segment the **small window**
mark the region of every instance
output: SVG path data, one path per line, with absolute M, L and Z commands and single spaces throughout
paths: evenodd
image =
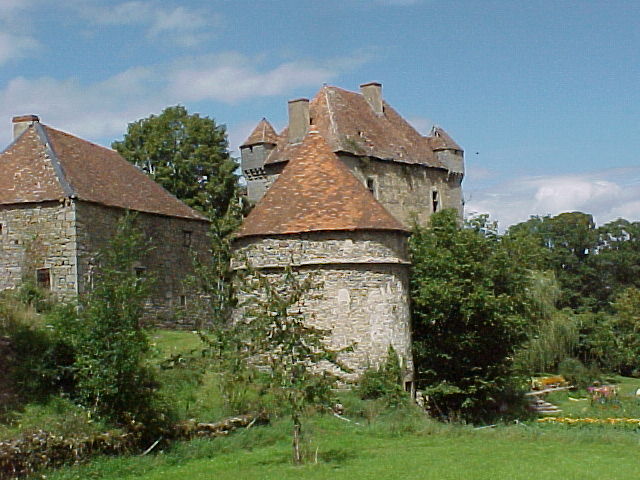
M 51 290 L 51 277 L 49 268 L 41 268 L 36 270 L 36 278 L 37 286 L 45 290 Z
M 367 178 L 366 180 L 366 184 L 367 188 L 374 196 L 375 198 L 376 194 L 375 181 L 373 178 Z
M 433 212 L 437 212 L 439 208 L 440 204 L 439 193 L 437 190 L 433 190 L 435 191 L 432 191 L 432 204 Z
M 144 278 L 146 271 L 146 267 L 135 267 L 135 274 L 137 278 Z
M 2 234 L 3 230 L 3 225 L 4 224 L 0 223 L 0 234 Z
M 187 299 L 186 295 L 180 295 L 179 298 L 179 305 L 182 307 L 186 307 L 187 303 Z
M 191 231 L 183 230 L 183 246 L 186 247 L 190 247 L 192 242 L 192 233 Z

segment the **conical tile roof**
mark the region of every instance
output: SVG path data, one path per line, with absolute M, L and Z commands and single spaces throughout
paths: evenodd
M 406 228 L 387 211 L 337 157 L 323 138 L 312 126 L 310 132 L 291 154 L 290 161 L 278 178 L 244 221 L 236 237 L 277 235 L 319 231 L 386 230 L 407 232 Z
M 278 135 L 270 123 L 265 119 L 267 118 L 263 118 L 254 129 L 247 139 L 245 140 L 241 146 L 242 147 L 255 145 L 263 143 L 267 143 L 276 144 L 278 139 Z

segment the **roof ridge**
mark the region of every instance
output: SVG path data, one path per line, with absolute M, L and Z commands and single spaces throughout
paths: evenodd
M 49 128 L 37 122 L 33 124 L 33 126 L 38 136 L 44 146 L 60 185 L 68 198 L 75 198 L 76 195 L 72 186 L 66 176 L 63 168 L 44 127 Z
M 118 153 L 116 150 L 80 137 L 71 133 L 55 128 L 45 124 L 41 125 L 49 130 L 51 130 L 57 133 L 76 139 L 91 145 L 107 151 L 113 153 Z

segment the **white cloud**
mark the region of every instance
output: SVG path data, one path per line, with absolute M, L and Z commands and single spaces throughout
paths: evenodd
M 468 199 L 465 209 L 468 214 L 479 213 L 488 213 L 497 220 L 502 228 L 526 220 L 532 215 L 556 215 L 562 212 L 573 211 L 581 211 L 593 214 L 596 221 L 600 224 L 622 217 L 631 220 L 640 220 L 640 166 L 605 170 L 583 174 L 521 178 L 488 187 L 482 190 L 468 191 L 466 195 Z
M 40 45 L 33 36 L 24 34 L 21 30 L 28 30 L 25 26 L 28 22 L 21 16 L 22 11 L 31 6 L 33 2 L 10 0 L 0 0 L 0 66 L 10 60 L 24 57 L 28 55 Z
M 197 61 L 178 69 L 171 75 L 169 89 L 175 95 L 188 100 L 201 100 L 205 99 L 233 103 L 252 97 L 269 96 L 282 94 L 294 88 L 304 86 L 317 86 L 336 76 L 338 72 L 321 65 L 305 62 L 291 62 L 283 63 L 271 69 L 260 70 L 253 59 L 238 54 L 230 53 L 204 59 L 204 64 L 202 58 Z
M 25 56 L 38 47 L 38 42 L 33 38 L 29 36 L 15 34 L 4 32 L 0 32 L 0 65 L 12 59 L 20 58 Z M 2 28 L 2 24 L 0 21 L 0 28 Z
M 15 115 L 28 114 L 38 114 L 44 123 L 66 130 L 87 138 L 99 138 L 124 132 L 128 122 L 147 115 L 164 107 L 163 98 L 147 94 L 154 80 L 154 76 L 151 71 L 143 69 L 131 69 L 114 76 L 105 81 L 89 85 L 84 85 L 74 78 L 59 80 L 47 77 L 30 80 L 23 77 L 13 78 L 4 89 L 0 91 L 0 119 L 8 119 Z M 5 145 L 10 141 L 10 132 L 8 127 L 0 130 L 0 144 Z
M 125 131 L 127 123 L 160 111 L 166 106 L 208 100 L 227 103 L 235 103 L 255 97 L 274 95 L 288 96 L 293 89 L 303 86 L 319 87 L 322 82 L 338 74 L 338 70 L 303 62 L 289 62 L 259 69 L 250 58 L 234 53 L 222 55 L 192 58 L 189 63 L 172 63 L 151 67 L 137 67 L 128 69 L 97 83 L 84 83 L 75 78 L 57 79 L 49 77 L 32 78 L 16 77 L 9 81 L 4 88 L 0 88 L 0 122 L 15 115 L 38 114 L 44 123 L 66 130 L 85 138 L 96 139 L 112 137 Z M 232 128 L 230 146 L 235 149 L 254 125 Z M 10 128 L 0 128 L 0 145 L 6 145 L 10 140 Z
M 192 10 L 182 6 L 174 7 L 160 6 L 152 2 L 134 0 L 113 5 L 103 6 L 95 4 L 74 4 L 80 14 L 95 25 L 138 25 L 146 28 L 146 35 L 148 39 L 153 41 L 162 40 L 183 46 L 190 47 L 209 39 L 214 28 L 221 25 L 220 15 L 211 13 L 204 10 Z

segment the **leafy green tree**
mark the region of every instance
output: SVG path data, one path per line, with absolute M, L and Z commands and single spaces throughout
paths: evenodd
M 559 302 L 559 307 L 570 307 L 574 309 L 590 309 L 598 302 L 594 296 L 592 286 L 597 275 L 593 267 L 592 258 L 596 255 L 598 248 L 598 237 L 593 217 L 589 214 L 578 212 L 566 212 L 553 217 L 549 216 L 542 217 L 536 216 L 531 218 L 527 221 L 510 227 L 508 231 L 508 236 L 521 236 L 528 234 L 537 238 L 539 245 L 545 249 L 545 264 L 541 270 L 553 269 L 562 289 L 562 293 Z
M 591 257 L 592 266 L 595 273 L 591 278 L 587 286 L 598 302 L 598 308 L 608 309 L 613 300 L 628 287 L 640 288 L 640 222 L 632 222 L 622 219 L 618 219 L 602 226 L 597 229 L 598 241 L 598 254 Z
M 144 304 L 149 293 L 151 278 L 137 278 L 134 269 L 135 262 L 142 258 L 147 248 L 142 235 L 134 226 L 135 215 L 126 215 L 119 222 L 116 233 L 99 255 L 100 271 L 92 291 L 81 300 L 79 309 L 63 309 L 55 324 L 58 335 L 66 337 L 76 353 L 72 370 L 76 381 L 74 395 L 84 406 L 91 408 L 99 415 L 125 427 L 154 428 L 159 418 L 155 407 L 157 385 L 152 371 L 146 363 L 146 356 L 149 350 L 149 340 L 142 323 Z
M 478 419 L 492 415 L 513 386 L 513 354 L 525 338 L 527 313 L 526 290 L 529 280 L 529 271 L 505 248 L 493 225 L 487 223 L 486 218 L 481 218 L 461 229 L 456 211 L 446 210 L 433 215 L 428 228 L 416 226 L 410 241 L 410 248 L 412 260 L 411 291 L 413 318 L 414 359 L 418 386 L 428 394 L 435 410 L 450 418 L 459 415 L 469 419 Z
M 544 272 L 532 271 L 530 283 L 527 292 L 530 307 L 526 329 L 527 339 L 522 348 L 518 349 L 515 356 L 516 369 L 524 375 L 530 375 L 554 370 L 564 360 L 572 357 L 578 344 L 579 336 L 578 322 L 575 315 L 570 309 L 558 310 L 556 306 L 561 293 L 553 271 Z
M 237 177 L 234 172 L 238 165 L 229 156 L 225 125 L 216 125 L 215 120 L 195 114 L 189 114 L 184 106 L 178 105 L 165 108 L 160 115 L 155 115 L 130 123 L 123 140 L 113 142 L 111 146 L 126 159 L 142 169 L 171 193 L 192 207 L 202 211 L 214 218 L 224 215 L 237 192 Z

